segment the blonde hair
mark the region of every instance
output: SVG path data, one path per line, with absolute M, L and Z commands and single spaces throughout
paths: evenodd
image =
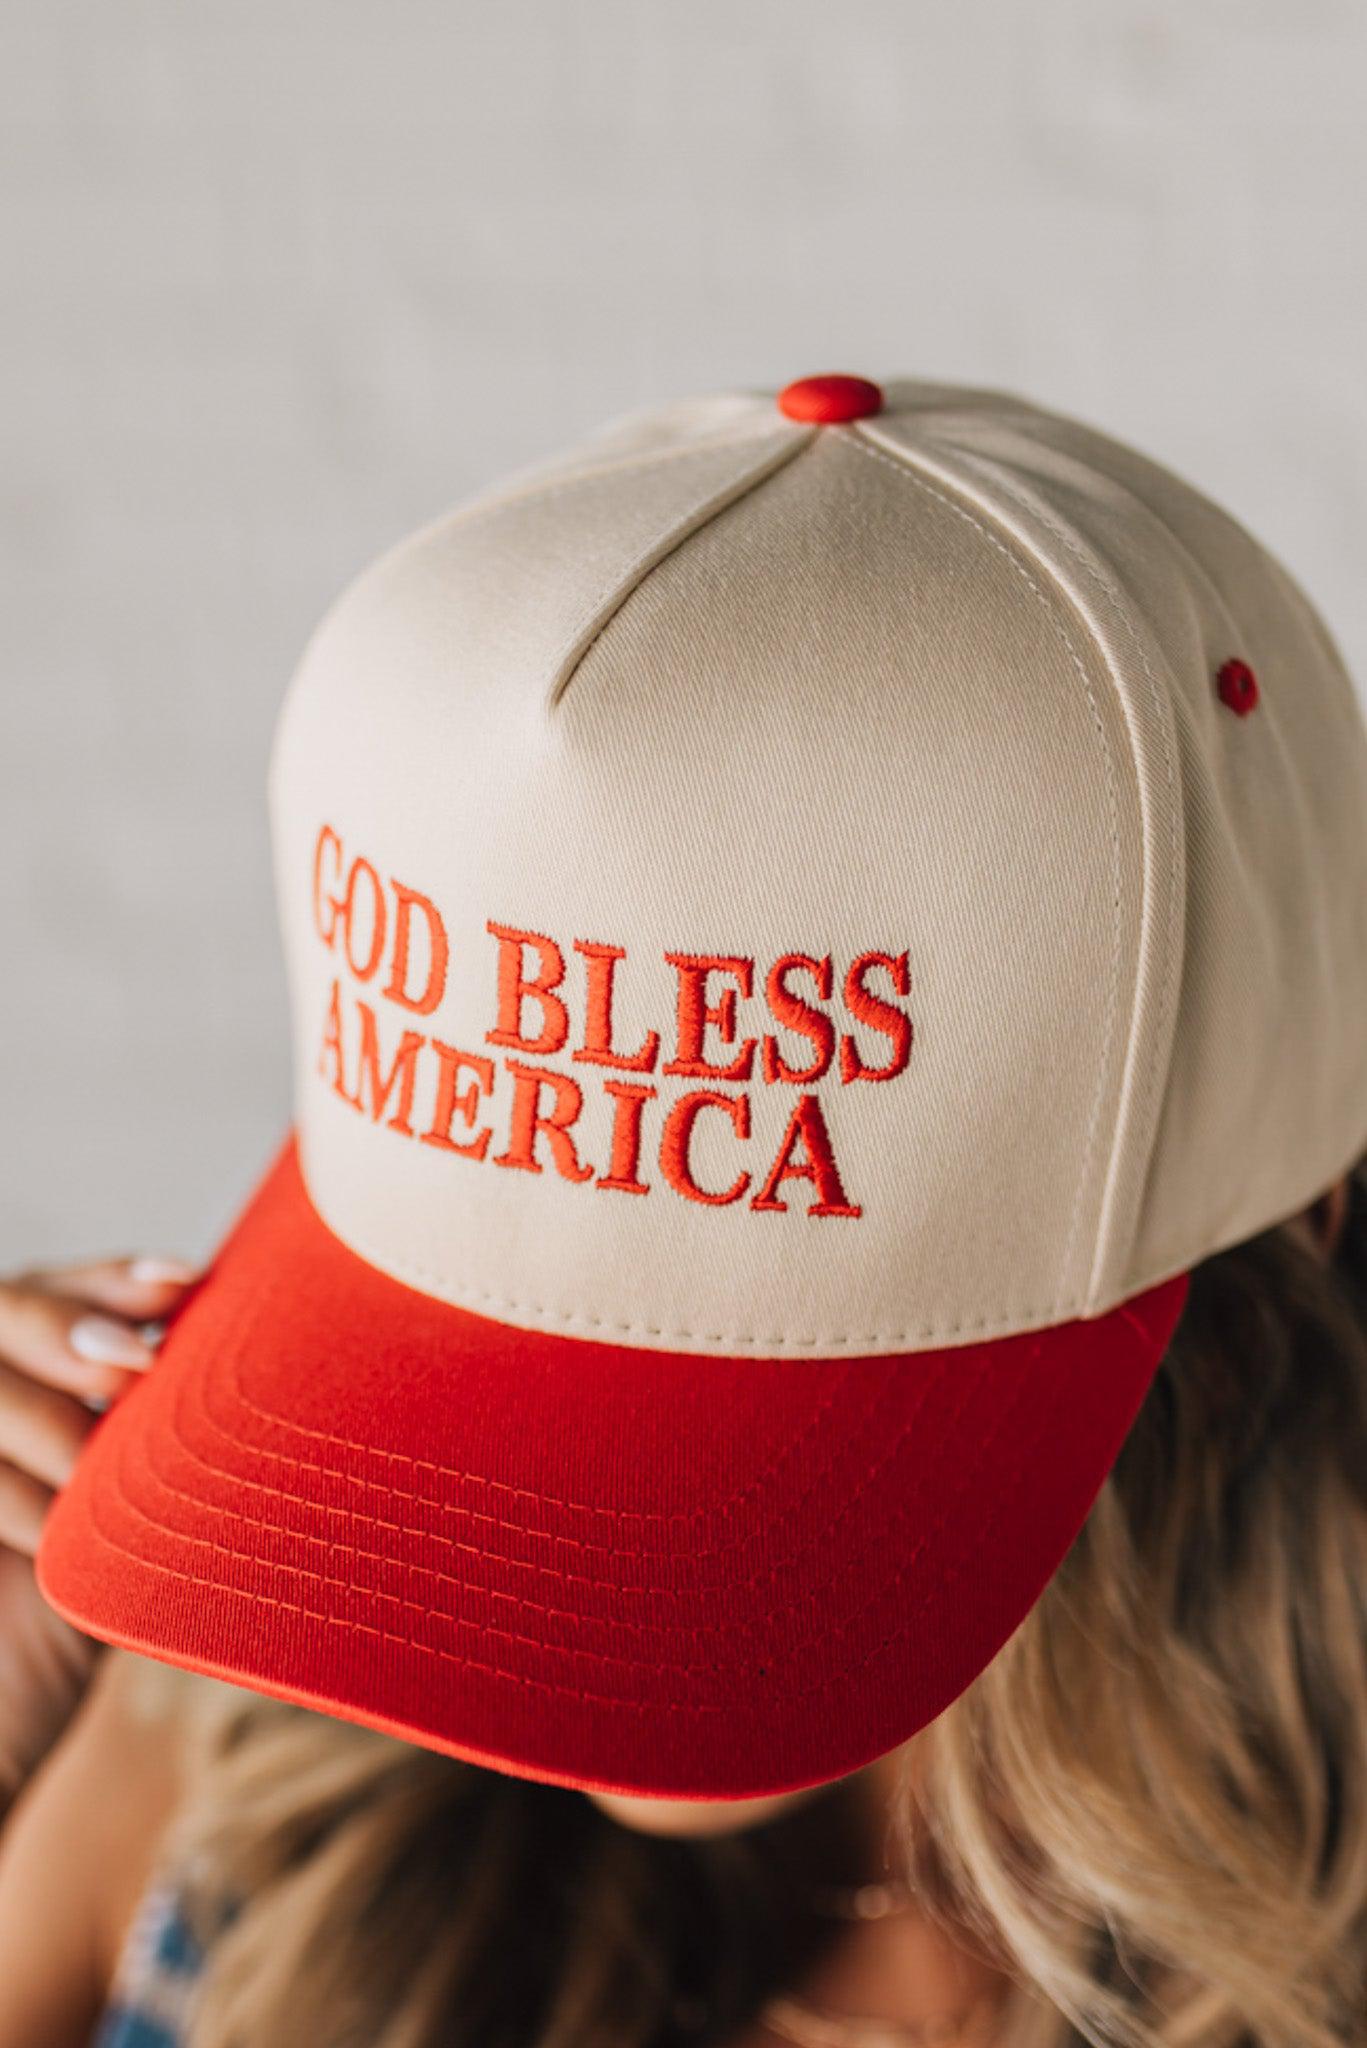
M 927 1908 L 1013 1980 L 1002 2040 L 1013 2048 L 1346 2048 L 1367 2033 L 1367 1220 L 1360 1182 L 1337 1259 L 1327 1264 L 1289 1224 L 1199 1267 L 1175 1342 L 1076 1543 L 1030 1614 L 989 1667 L 920 1738 L 896 1830 L 909 1874 Z M 640 2048 L 734 2038 L 775 1990 L 794 1986 L 822 1937 L 805 1915 L 809 1891 L 849 1856 L 855 1825 L 846 1787 L 749 1836 L 707 1842 L 653 1841 L 614 1827 L 583 1798 L 469 1768 L 361 1730 L 208 1687 L 196 1716 L 203 1757 L 175 1842 L 201 1926 L 214 1935 L 193 2048 Z
M 904 1818 L 903 1844 L 926 1897 L 1012 1967 L 1030 1991 L 1011 2047 L 1060 2042 L 1059 2014 L 1086 2040 L 1148 2048 L 1340 2048 L 1367 2035 L 1367 1225 L 1360 1180 L 1347 1240 L 1332 1272 L 1288 1229 L 1222 1255 L 1199 1269 L 1175 1344 L 1077 1542 L 1027 1621 L 957 1703 L 926 1732 L 915 1806 Z

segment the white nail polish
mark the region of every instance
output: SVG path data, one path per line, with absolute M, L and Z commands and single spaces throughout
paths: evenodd
M 68 1336 L 69 1348 L 83 1359 L 93 1363 L 137 1367 L 150 1363 L 151 1355 L 146 1345 L 126 1326 L 111 1319 L 96 1315 L 88 1315 L 73 1324 Z
M 188 1285 L 198 1277 L 197 1270 L 187 1262 L 173 1258 L 154 1256 L 140 1256 L 131 1261 L 128 1268 L 128 1277 L 136 1283 L 148 1285 L 172 1284 L 177 1285 Z

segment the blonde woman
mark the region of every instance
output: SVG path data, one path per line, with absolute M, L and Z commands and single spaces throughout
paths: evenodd
M 1349 2048 L 1367 2034 L 1367 944 L 1367 739 L 1332 639 L 1291 580 L 1239 526 L 1166 472 L 1087 428 L 1000 394 L 827 375 L 640 418 L 418 535 L 355 584 L 312 641 L 281 721 L 271 791 L 296 1034 L 297 1128 L 205 1277 L 153 1258 L 31 1273 L 0 1288 L 4 1849 L 0 1856 L 0 2048 L 775 2048 L 1110 2048 Z

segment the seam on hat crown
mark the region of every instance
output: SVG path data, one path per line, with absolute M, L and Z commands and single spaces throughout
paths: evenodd
M 1159 1118 L 1177 1008 L 1175 997 L 1182 955 L 1184 847 L 1175 737 L 1169 696 L 1159 679 L 1157 659 L 1132 602 L 1053 509 L 994 471 L 989 479 L 959 450 L 909 446 L 868 420 L 855 427 L 854 439 L 900 466 L 911 482 L 932 478 L 970 504 L 1039 565 L 1064 614 L 1081 623 L 1112 684 L 1128 742 L 1143 831 L 1142 890 L 1131 1016 L 1116 1087 L 1108 1159 L 1097 1190 L 1092 1261 L 1080 1293 L 1085 1314 L 1096 1314 L 1150 1281 L 1127 1269 Z M 1110 636 L 1077 587 L 1066 563 L 1039 542 L 1041 528 L 1119 615 L 1143 673 L 1159 735 L 1159 763 L 1148 758 Z M 1108 1045 L 1098 1091 L 1098 1108 L 1112 1061 Z M 1071 1239 L 1060 1276 L 1064 1287 Z
M 589 648 L 644 578 L 689 538 L 782 469 L 812 444 L 815 427 L 771 447 L 721 486 L 714 488 L 696 500 L 590 598 L 580 613 L 550 670 L 544 694 L 545 709 L 553 713 L 560 704 Z
M 585 451 L 583 460 L 570 465 L 558 463 L 532 467 L 473 494 L 437 517 L 432 525 L 436 528 L 528 502 L 547 500 L 606 477 L 644 471 L 730 447 L 737 447 L 760 436 L 760 424 L 752 420 L 735 420 L 725 428 L 654 447 L 638 447 L 614 454 Z M 795 423 L 763 421 L 763 439 L 784 427 L 793 441 L 805 440 L 813 430 Z M 397 548 L 421 538 L 428 528 L 400 539 Z

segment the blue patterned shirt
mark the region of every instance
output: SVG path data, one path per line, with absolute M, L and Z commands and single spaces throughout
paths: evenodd
M 162 1881 L 151 1886 L 141 1902 L 122 1951 L 113 1987 L 111 2002 L 93 2038 L 91 2048 L 185 2048 L 193 1999 L 203 1969 L 204 1951 L 184 1919 L 177 1890 Z

